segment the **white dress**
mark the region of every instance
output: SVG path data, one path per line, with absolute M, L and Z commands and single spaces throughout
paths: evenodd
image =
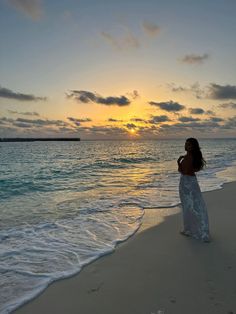
M 179 187 L 179 192 L 182 208 L 183 215 L 184 233 L 193 237 L 194 238 L 204 241 L 209 241 L 209 222 L 207 210 L 196 176 L 185 175 L 181 174 L 180 178 Z

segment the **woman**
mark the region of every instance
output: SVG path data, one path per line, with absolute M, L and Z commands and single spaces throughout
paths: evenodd
M 185 149 L 187 153 L 185 156 L 180 156 L 177 161 L 178 165 L 178 170 L 181 174 L 179 186 L 179 193 L 182 206 L 183 216 L 183 220 L 184 230 L 180 232 L 183 235 L 192 237 L 200 240 L 204 242 L 209 242 L 209 226 L 207 209 L 203 198 L 201 192 L 195 173 L 201 170 L 205 165 L 205 161 L 202 156 L 198 141 L 194 138 L 188 138 L 185 143 Z

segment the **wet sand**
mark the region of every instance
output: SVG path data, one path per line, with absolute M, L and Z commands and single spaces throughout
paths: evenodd
M 99 259 L 88 265 L 76 276 L 56 282 L 49 286 L 41 295 L 14 312 L 18 314 L 96 314 L 218 314 L 236 314 L 236 182 L 225 184 L 221 190 L 203 193 L 208 209 L 211 237 L 211 243 L 203 243 L 191 238 L 180 235 L 178 231 L 182 229 L 182 214 L 178 209 L 163 210 L 162 220 L 155 209 L 146 210 L 143 224 L 139 231 L 125 242 L 119 245 L 114 252 Z M 169 215 L 172 210 L 178 211 L 174 215 Z

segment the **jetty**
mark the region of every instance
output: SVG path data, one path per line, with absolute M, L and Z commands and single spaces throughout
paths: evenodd
M 27 142 L 44 141 L 80 141 L 80 138 L 0 138 L 0 142 Z

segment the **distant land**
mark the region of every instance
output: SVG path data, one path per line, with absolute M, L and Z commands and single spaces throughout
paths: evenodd
M 80 141 L 80 138 L 0 138 L 0 142 L 26 142 L 43 141 Z

